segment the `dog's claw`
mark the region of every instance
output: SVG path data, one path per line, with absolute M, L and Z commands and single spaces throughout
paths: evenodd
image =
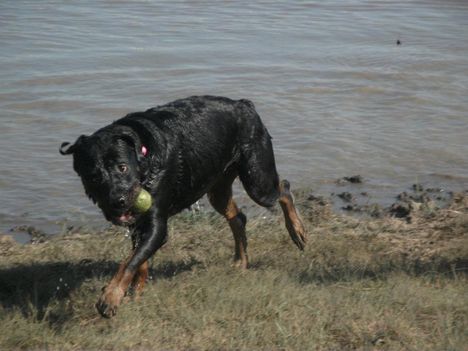
M 117 308 L 117 306 L 114 306 L 112 307 L 100 301 L 97 304 L 96 302 L 96 307 L 98 311 L 103 317 L 108 318 L 115 316 Z
M 287 228 L 291 238 L 298 248 L 302 251 L 303 251 L 307 242 L 307 238 L 305 234 L 305 230 L 302 222 L 300 218 L 298 218 L 298 222 L 294 224 L 289 225 Z
M 291 237 L 293 241 L 300 250 L 303 251 L 305 247 L 306 243 L 305 237 L 301 235 L 293 236 L 292 234 Z M 298 234 L 297 232 L 296 234 Z

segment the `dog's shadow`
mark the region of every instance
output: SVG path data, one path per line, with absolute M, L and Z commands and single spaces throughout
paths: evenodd
M 68 298 L 73 291 L 77 289 L 84 283 L 94 278 L 100 278 L 109 279 L 118 269 L 120 263 L 109 261 L 103 261 L 84 260 L 78 263 L 64 262 L 54 262 L 23 265 L 17 265 L 13 267 L 0 270 L 0 303 L 5 310 L 19 310 L 25 316 L 35 315 L 38 319 L 42 319 L 49 304 L 54 301 L 62 301 Z M 165 262 L 149 270 L 149 276 L 168 278 L 189 270 L 200 263 L 194 259 L 186 261 Z M 90 289 L 98 291 L 94 286 Z

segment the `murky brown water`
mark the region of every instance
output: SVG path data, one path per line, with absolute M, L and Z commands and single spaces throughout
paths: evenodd
M 273 136 L 280 173 L 298 185 L 312 187 L 318 191 L 326 189 L 330 181 L 345 175 L 362 174 L 370 188 L 381 198 L 418 181 L 444 187 L 468 187 L 468 1 L 453 1 L 282 1 L 30 1 L 2 0 L 0 4 L 0 168 L 0 232 L 18 224 L 33 224 L 46 229 L 63 220 L 103 225 L 101 215 L 86 199 L 71 166 L 71 159 L 59 156 L 57 149 L 61 142 L 92 131 L 128 113 L 194 94 L 211 94 L 252 99 Z

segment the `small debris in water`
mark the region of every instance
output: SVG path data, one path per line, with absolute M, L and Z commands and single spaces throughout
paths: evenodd
M 324 206 L 328 204 L 328 201 L 324 198 L 326 197 L 320 196 L 316 196 L 312 194 L 310 194 L 307 199 L 308 201 L 312 201 L 322 206 Z
M 348 211 L 361 212 L 362 208 L 356 204 L 349 204 L 346 206 L 342 207 L 343 210 Z
M 349 182 L 349 183 L 358 184 L 363 183 L 363 177 L 360 175 L 355 175 L 351 176 L 346 176 L 337 180 L 336 183 L 339 184 L 343 184 Z
M 353 175 L 355 176 L 348 177 L 344 177 L 345 180 L 351 183 L 363 183 L 363 179 L 361 175 Z
M 389 212 L 392 216 L 399 218 L 404 218 L 409 216 L 411 212 L 411 210 L 410 203 L 404 202 L 400 202 L 402 203 L 395 203 L 390 207 Z
M 347 202 L 351 202 L 353 199 L 353 195 L 351 193 L 347 192 L 343 192 L 339 194 L 338 193 L 338 197 L 340 197 L 343 201 Z

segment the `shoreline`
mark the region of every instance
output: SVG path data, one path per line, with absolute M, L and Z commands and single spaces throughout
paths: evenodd
M 367 218 L 381 218 L 386 216 L 400 218 L 411 222 L 411 214 L 422 207 L 427 211 L 435 211 L 445 208 L 450 205 L 455 194 L 468 193 L 468 188 L 460 190 L 452 190 L 437 186 L 427 186 L 421 183 L 415 183 L 400 187 L 402 191 L 391 194 L 387 192 L 385 198 L 376 193 L 376 189 L 368 184 L 368 180 L 361 175 L 357 174 L 327 181 L 326 186 L 317 191 L 306 187 L 293 189 L 293 193 L 301 198 L 301 201 L 322 205 L 328 205 L 336 214 Z M 82 229 L 89 231 L 102 231 L 114 227 L 103 219 L 101 225 L 93 224 L 89 225 L 88 221 L 82 217 L 81 221 L 60 221 L 53 224 L 48 223 L 45 227 L 36 221 L 28 221 L 17 224 L 0 233 L 0 237 L 10 236 L 18 243 L 27 244 L 47 241 L 49 237 L 63 234 L 69 232 L 78 232 Z M 278 212 L 276 207 L 270 210 L 257 205 L 241 190 L 243 194 L 235 194 L 235 197 L 240 195 L 238 203 L 242 210 L 250 217 L 267 217 L 276 216 Z M 185 212 L 199 212 L 214 213 L 205 196 Z M 100 210 L 96 208 L 96 217 L 100 216 Z

